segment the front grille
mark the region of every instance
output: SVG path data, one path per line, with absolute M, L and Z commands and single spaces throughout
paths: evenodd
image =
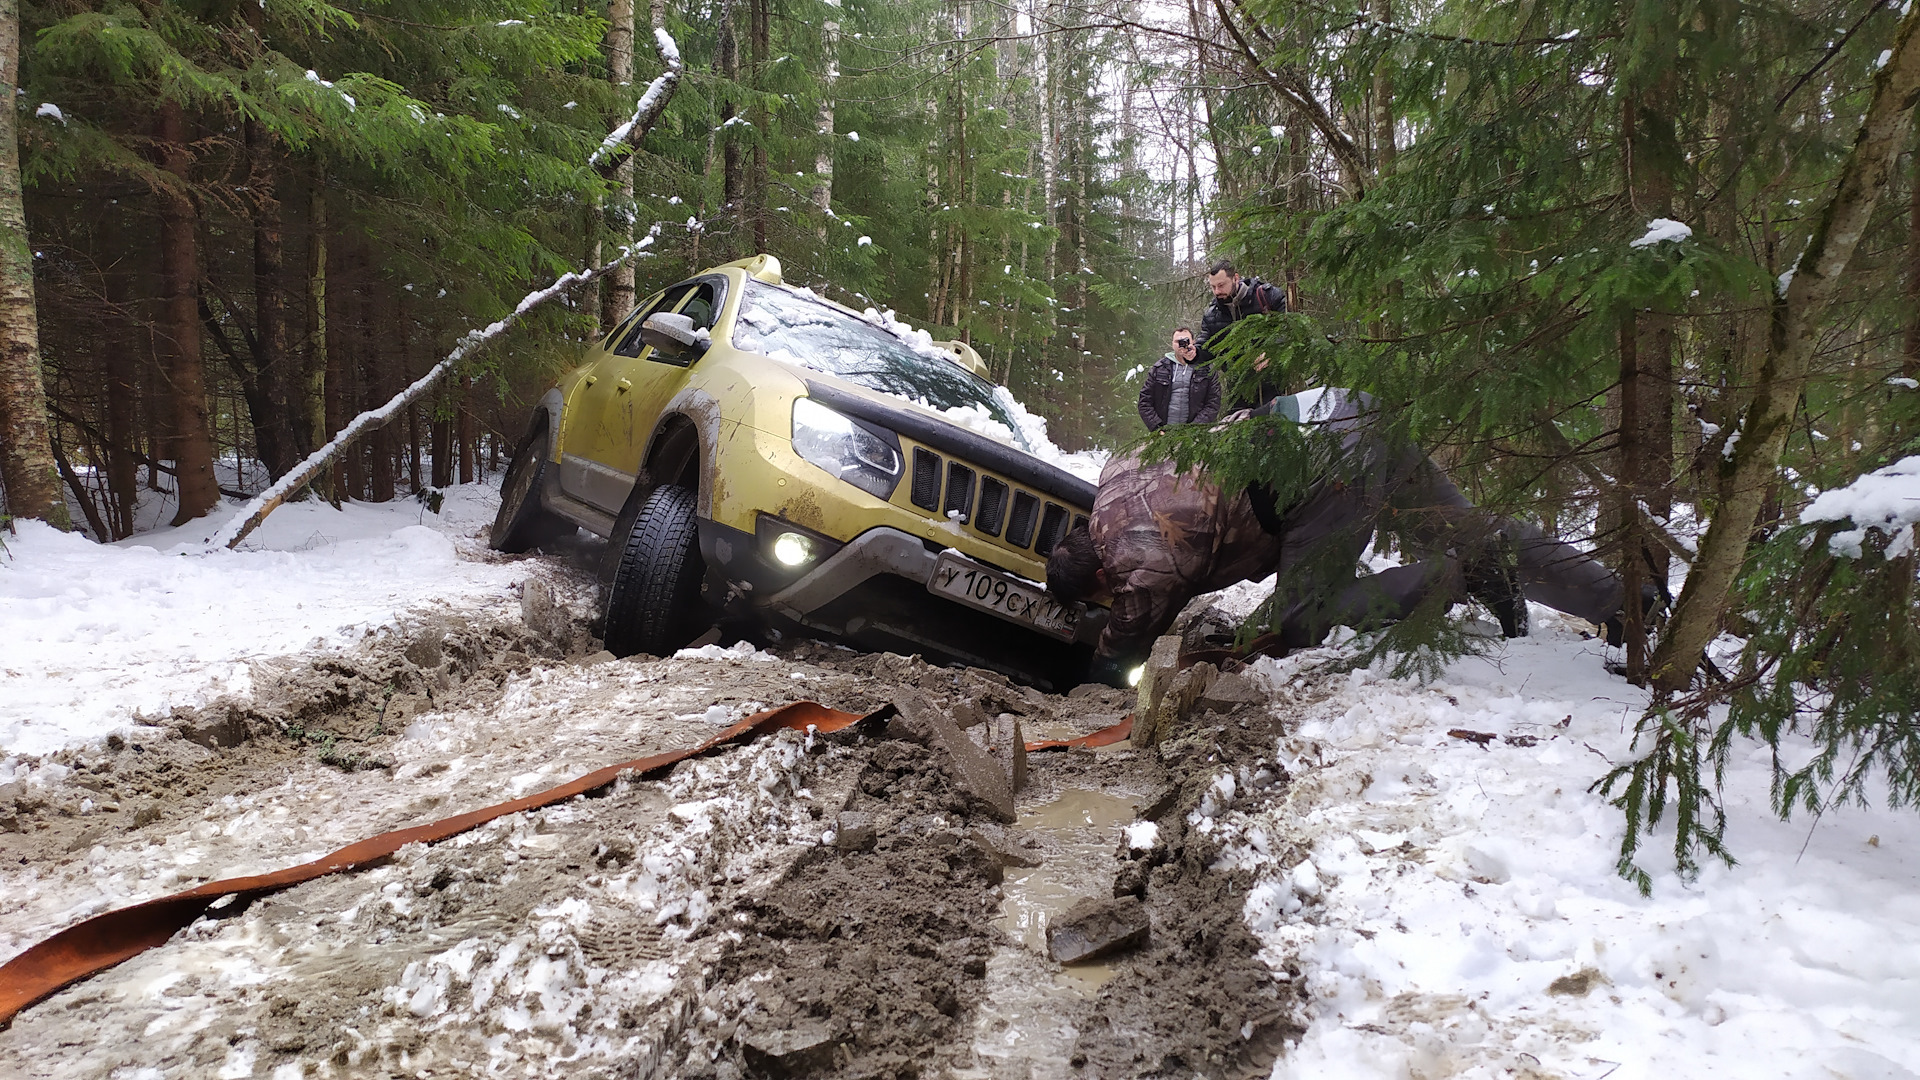
M 1049 502 L 1046 507 L 1034 548 L 1035 552 L 1044 557 L 1048 555 L 1067 531 L 1069 516 L 1067 509 L 1057 504 Z
M 1007 526 L 1005 540 L 1014 547 L 1025 548 L 1031 543 L 1038 518 L 1040 503 L 1036 496 L 1024 491 L 1016 491 L 1013 498 L 1011 516 Z
M 910 497 L 913 504 L 929 511 L 935 511 L 939 506 L 941 487 L 941 457 L 924 449 L 915 448 L 913 455 L 913 477 Z
M 946 495 L 942 510 L 944 514 L 950 516 L 957 511 L 961 516 L 960 520 L 965 521 L 972 511 L 973 496 L 974 470 L 956 462 L 948 464 Z
M 984 477 L 981 482 L 978 509 L 973 518 L 974 527 L 987 535 L 996 536 L 1000 533 L 1002 522 L 1007 506 L 1009 491 L 1007 485 L 991 477 Z
M 1012 548 L 1030 550 L 1044 559 L 1069 529 L 1069 522 L 1082 523 L 1087 519 L 1069 507 L 1048 500 L 998 477 L 916 445 L 911 452 L 911 480 L 907 496 L 912 505 L 933 515 L 949 517 Z

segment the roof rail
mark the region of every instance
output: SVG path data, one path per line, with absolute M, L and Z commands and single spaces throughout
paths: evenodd
M 783 283 L 781 261 L 772 254 L 762 253 L 757 255 L 722 264 L 723 267 L 738 267 L 744 269 L 749 276 L 766 283 L 778 285 Z
M 988 365 L 968 343 L 957 339 L 953 340 L 931 342 L 935 347 L 947 352 L 956 364 L 983 378 L 990 378 Z

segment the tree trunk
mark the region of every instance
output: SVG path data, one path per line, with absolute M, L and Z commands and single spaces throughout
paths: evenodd
M 475 482 L 478 453 L 477 432 L 471 405 L 467 399 L 468 391 L 462 390 L 456 394 L 457 420 L 456 432 L 460 450 L 458 473 L 460 483 L 469 484 Z
M 1041 112 L 1040 116 L 1043 219 L 1049 233 L 1042 254 L 1042 278 L 1050 294 L 1057 296 L 1055 286 L 1056 254 L 1059 244 L 1059 219 L 1056 206 L 1058 175 L 1058 121 L 1056 107 L 1058 95 L 1057 46 L 1055 35 L 1049 35 L 1040 51 L 1041 71 Z M 1058 25 L 1058 0 L 1046 0 L 1046 26 Z M 1058 304 L 1048 304 L 1046 311 L 1047 339 L 1057 324 Z
M 768 220 L 767 201 L 769 178 L 769 151 L 770 113 L 757 96 L 750 111 L 754 143 L 752 148 L 751 173 L 748 185 L 747 200 L 752 209 L 753 252 L 766 252 L 769 248 L 767 229 Z M 770 31 L 771 14 L 768 0 L 748 0 L 751 15 L 752 85 L 757 92 L 766 90 L 766 68 L 771 58 Z
M 106 356 L 105 413 L 107 476 L 107 521 L 115 541 L 131 535 L 134 528 L 138 494 L 138 456 L 134 448 L 139 445 L 140 433 L 136 405 L 140 399 L 139 376 L 145 335 L 129 320 L 114 318 L 110 328 L 102 328 L 110 337 L 110 350 Z M 106 257 L 114 262 L 102 272 L 109 306 L 115 312 L 137 310 L 138 287 L 128 269 L 133 260 L 124 259 L 125 239 L 118 214 L 103 219 L 102 244 Z
M 173 452 L 176 457 L 178 508 L 172 524 L 182 525 L 211 511 L 219 501 L 202 354 L 199 303 L 200 272 L 197 231 L 198 217 L 190 187 L 191 158 L 186 145 L 186 120 L 180 104 L 168 102 L 161 104 L 158 131 L 162 167 L 173 180 L 159 195 L 163 303 L 162 334 L 169 339 L 167 373 L 174 421 Z
M 248 121 L 243 124 L 245 140 L 252 168 L 249 182 L 253 203 L 254 367 L 268 414 L 254 417 L 258 449 L 271 477 L 276 479 L 291 469 L 301 457 L 293 411 L 295 377 L 289 357 L 283 299 L 283 231 L 271 137 L 260 123 Z
M 740 229 L 744 222 L 744 163 L 738 136 L 734 129 L 738 115 L 734 88 L 730 86 L 722 89 L 721 120 L 719 134 L 722 144 L 722 192 L 723 212 L 731 218 L 736 239 L 733 246 L 737 246 Z M 718 46 L 721 75 L 728 83 L 737 84 L 740 76 L 738 37 L 735 27 L 735 0 L 722 0 L 720 33 Z
M 249 171 L 248 185 L 253 217 L 253 285 L 255 314 L 254 363 L 269 414 L 253 417 L 260 457 L 274 480 L 292 469 L 302 457 L 300 432 L 295 413 L 299 382 L 289 354 L 284 302 L 282 209 L 279 197 L 276 149 L 271 133 L 258 120 L 250 117 L 241 124 Z M 265 4 L 241 4 L 256 50 L 264 52 Z
M 1873 97 L 1839 179 L 1791 278 L 1775 291 L 1768 345 L 1750 373 L 1755 392 L 1740 422 L 1738 443 L 1718 468 L 1720 500 L 1652 664 L 1655 689 L 1666 695 L 1686 689 L 1720 623 L 1745 560 L 1750 536 L 1761 505 L 1773 483 L 1817 343 L 1821 323 L 1891 175 L 1894 160 L 1905 143 L 1920 82 L 1920 7 L 1910 7 L 1898 26 L 1888 60 L 1875 76 Z
M 307 253 L 307 346 L 304 413 L 307 427 L 307 445 L 316 448 L 326 443 L 335 429 L 329 412 L 332 365 L 327 337 L 328 229 L 324 173 L 315 167 L 309 205 L 309 235 Z M 337 470 L 333 470 L 315 481 L 316 488 L 330 499 L 337 499 Z
M 453 419 L 450 410 L 450 395 L 444 391 L 437 395 L 438 401 L 431 430 L 432 484 L 435 488 L 444 489 L 452 484 L 454 459 L 453 436 Z
M 611 0 L 607 42 L 609 77 L 623 106 L 631 89 L 634 73 L 635 10 L 633 0 Z M 606 217 L 606 227 L 623 243 L 631 243 L 634 223 L 634 166 L 632 153 L 623 156 L 614 174 L 614 193 Z M 625 261 L 607 278 L 601 294 L 601 331 L 610 331 L 634 306 L 635 279 L 633 264 Z
M 1390 68 L 1384 60 L 1377 64 L 1373 79 L 1372 94 L 1373 159 L 1376 174 L 1383 177 L 1391 171 L 1397 152 L 1393 102 L 1394 90 Z M 1392 25 L 1392 0 L 1371 0 L 1373 19 L 1383 28 Z
M 426 486 L 426 477 L 423 471 L 423 430 L 420 413 L 420 407 L 417 402 L 407 406 L 407 446 L 406 450 L 409 484 L 413 492 L 423 491 Z
M 821 76 L 821 97 L 816 119 L 818 140 L 812 200 L 820 216 L 816 234 L 823 247 L 828 242 L 831 217 L 835 141 L 835 86 L 838 76 L 837 55 L 840 27 L 839 21 L 831 16 L 824 21 L 821 34 L 821 47 L 824 70 Z M 840 0 L 827 0 L 828 6 L 837 11 Z
M 1912 172 L 1910 178 L 1909 234 L 1906 255 L 1906 273 L 1905 290 L 1912 315 L 1904 337 L 1902 363 L 1902 376 L 1920 381 L 1920 150 L 1912 153 Z
M 10 514 L 42 520 L 64 530 L 71 526 L 54 461 L 40 353 L 31 246 L 26 225 L 19 165 L 15 76 L 19 66 L 19 0 L 0 0 L 0 141 L 0 488 L 4 488 Z
M 1615 498 L 1619 505 L 1615 513 L 1620 537 L 1619 570 L 1626 597 L 1624 640 L 1627 659 L 1625 677 L 1631 685 L 1644 686 L 1646 681 L 1646 645 L 1643 614 L 1639 605 L 1640 582 L 1645 578 L 1638 510 L 1635 505 L 1640 492 L 1642 383 L 1638 345 L 1639 329 L 1631 311 L 1620 325 L 1618 332 L 1619 370 L 1619 446 L 1617 458 Z

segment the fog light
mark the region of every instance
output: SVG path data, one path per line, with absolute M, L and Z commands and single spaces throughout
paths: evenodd
M 777 537 L 772 546 L 772 552 L 777 561 L 788 567 L 799 567 L 814 558 L 813 545 L 810 539 L 797 533 L 787 532 Z
M 1129 687 L 1137 687 L 1144 673 L 1144 665 L 1131 669 L 1127 674 L 1127 683 Z

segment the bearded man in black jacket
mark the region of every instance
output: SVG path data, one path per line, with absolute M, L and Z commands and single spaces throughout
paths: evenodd
M 1208 282 L 1214 297 L 1200 321 L 1200 343 L 1199 362 L 1211 366 L 1213 358 L 1211 347 L 1217 345 L 1216 337 L 1237 321 L 1250 315 L 1289 310 L 1284 289 L 1255 277 L 1242 277 L 1230 261 L 1223 259 L 1215 262 L 1209 267 Z M 1255 362 L 1255 370 L 1262 373 L 1259 386 L 1254 397 L 1243 393 L 1230 402 L 1224 412 L 1259 406 L 1285 390 L 1268 372 L 1264 357 Z

